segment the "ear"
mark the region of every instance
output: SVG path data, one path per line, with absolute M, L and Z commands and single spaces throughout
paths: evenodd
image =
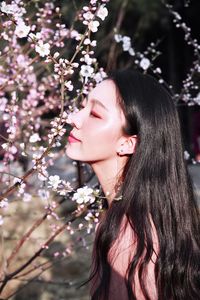
M 117 149 L 117 152 L 119 156 L 128 155 L 133 154 L 135 151 L 136 146 L 137 142 L 137 137 L 136 135 L 132 135 L 134 136 L 122 137 L 120 138 L 119 145 Z

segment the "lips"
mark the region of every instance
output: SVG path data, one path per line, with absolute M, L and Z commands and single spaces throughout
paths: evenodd
M 80 142 L 80 140 L 75 137 L 71 132 L 70 135 L 69 134 L 68 139 L 69 143 L 71 143 Z

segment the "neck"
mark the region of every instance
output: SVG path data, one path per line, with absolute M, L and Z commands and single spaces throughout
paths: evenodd
M 95 173 L 98 178 L 99 182 L 108 201 L 109 206 L 115 197 L 117 190 L 121 184 L 121 177 L 123 169 L 127 160 L 127 157 L 123 156 L 125 157 L 119 157 L 115 158 L 112 160 L 103 161 L 99 161 L 94 163 L 91 163 L 91 167 L 92 167 Z

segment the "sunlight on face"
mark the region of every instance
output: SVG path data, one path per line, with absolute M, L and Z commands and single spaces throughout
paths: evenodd
M 109 160 L 117 156 L 117 148 L 119 145 L 119 138 L 123 135 L 122 128 L 125 123 L 125 117 L 117 101 L 117 97 L 115 84 L 110 80 L 105 80 L 96 86 L 89 94 L 87 98 L 83 101 L 81 110 L 74 114 L 71 118 L 73 129 L 68 140 L 67 151 L 67 155 L 72 159 L 93 163 L 94 162 Z

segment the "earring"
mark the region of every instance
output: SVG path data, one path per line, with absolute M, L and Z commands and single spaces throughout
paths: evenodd
M 119 149 L 121 150 L 117 153 L 120 155 L 124 154 L 123 153 L 123 149 Z
M 118 155 L 122 155 L 124 151 L 125 150 L 121 149 L 117 152 Z M 123 144 L 120 145 L 123 146 Z

